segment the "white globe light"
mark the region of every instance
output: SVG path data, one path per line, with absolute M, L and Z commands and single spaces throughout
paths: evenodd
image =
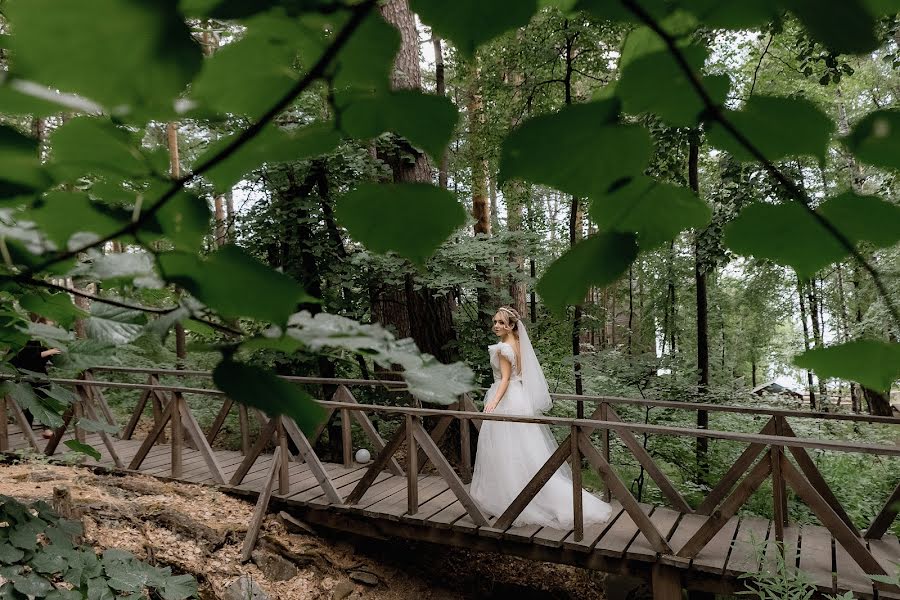
M 360 464 L 364 464 L 369 462 L 371 458 L 369 450 L 365 449 L 366 448 L 362 448 L 356 451 L 355 458 L 356 462 Z

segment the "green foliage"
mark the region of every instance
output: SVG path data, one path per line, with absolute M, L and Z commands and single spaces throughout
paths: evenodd
M 546 304 L 553 310 L 560 312 L 564 310 L 566 305 L 580 303 L 584 297 L 590 285 L 604 286 L 616 280 L 626 270 L 637 254 L 637 244 L 633 234 L 610 233 L 600 233 L 579 243 L 565 254 L 546 271 L 538 284 L 538 291 Z
M 861 160 L 872 165 L 889 169 L 900 169 L 900 150 L 897 132 L 900 127 L 900 112 L 893 110 L 878 110 L 867 115 L 855 125 L 851 133 L 843 140 L 845 145 Z
M 449 10 L 440 0 L 412 0 L 410 4 L 412 9 L 439 35 L 452 41 L 457 49 L 466 57 L 471 57 L 479 46 L 508 30 L 526 25 L 537 8 L 536 0 L 524 0 L 511 3 L 500 0 L 463 0 L 455 4 L 453 10 Z
M 435 162 L 439 162 L 457 124 L 458 113 L 454 105 L 447 98 L 410 91 L 398 91 L 396 92 L 385 92 L 372 96 L 364 96 L 350 99 L 346 107 L 341 109 L 340 118 L 341 127 L 350 136 L 362 139 L 372 138 L 388 130 L 406 138 L 413 144 L 422 148 Z
M 554 187 L 562 191 L 580 196 L 589 196 L 606 192 L 610 185 L 621 178 L 638 175 L 643 171 L 649 158 L 650 142 L 649 135 L 639 126 L 618 124 L 618 102 L 613 99 L 566 107 L 555 114 L 532 118 L 504 139 L 500 163 L 500 182 L 512 179 L 521 179 Z
M 739 111 L 725 111 L 725 118 L 758 150 L 771 162 L 790 156 L 807 155 L 816 157 L 824 161 L 829 139 L 835 128 L 832 120 L 810 101 L 796 98 L 752 96 Z M 738 160 L 750 162 L 757 160 L 746 147 L 719 123 L 715 123 L 710 126 L 707 136 L 711 144 L 727 151 Z M 785 135 L 785 131 L 790 131 L 791 135 Z
M 794 361 L 797 366 L 814 370 L 822 377 L 836 377 L 853 380 L 871 388 L 885 392 L 889 391 L 893 382 L 900 378 L 900 344 L 861 339 L 834 346 L 813 349 L 797 356 Z
M 135 118 L 174 116 L 174 101 L 200 68 L 201 54 L 174 0 L 167 0 L 149 5 L 133 0 L 81 0 L 59 5 L 51 0 L 9 1 L 3 11 L 15 33 L 11 38 L 12 53 L 11 70 L 16 76 L 31 79 L 54 88 L 83 95 L 124 116 Z
M 711 212 L 708 206 L 687 188 L 660 182 L 640 175 L 605 195 L 594 198 L 590 206 L 590 214 L 602 229 L 611 231 L 636 233 L 640 249 L 650 249 L 675 238 L 681 231 L 690 228 L 702 228 L 709 220 Z
M 215 309 L 225 316 L 242 316 L 251 317 L 279 324 L 285 322 L 299 302 L 307 300 L 308 296 L 300 285 L 288 277 L 270 269 L 237 247 L 228 245 L 203 259 L 191 254 L 175 252 L 162 254 L 157 258 L 161 274 L 168 280 L 179 284 L 207 306 Z
M 10 497 L 2 496 L 0 500 L 0 515 L 6 524 L 0 536 L 0 575 L 6 580 L 0 590 L 0 595 L 12 598 L 28 597 L 55 600 L 74 600 L 86 598 L 145 598 L 154 593 L 167 600 L 183 600 L 196 596 L 198 587 L 195 579 L 189 575 L 173 575 L 170 568 L 153 567 L 138 560 L 128 552 L 109 548 L 98 556 L 92 548 L 78 545 L 75 540 L 83 534 L 80 522 L 59 518 L 47 504 L 41 501 L 25 505 Z
M 226 358 L 216 366 L 213 372 L 213 380 L 216 386 L 228 396 L 241 403 L 261 409 L 271 416 L 285 415 L 293 419 L 306 434 L 311 433 L 324 416 L 324 410 L 312 401 L 311 397 L 296 385 L 288 382 L 259 367 Z
M 450 191 L 424 184 L 365 184 L 339 199 L 336 209 L 337 216 L 353 238 L 363 243 L 372 250 L 378 252 L 394 251 L 399 255 L 421 264 L 447 236 L 459 227 L 465 221 L 465 211 Z

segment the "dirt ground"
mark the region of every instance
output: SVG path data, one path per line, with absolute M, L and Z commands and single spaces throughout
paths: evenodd
M 155 480 L 149 477 L 108 475 L 83 468 L 34 462 L 0 465 L 0 493 L 25 501 L 50 500 L 56 488 L 67 488 L 85 525 L 85 542 L 100 550 L 113 547 L 128 550 L 140 558 L 160 566 L 171 566 L 176 573 L 190 573 L 198 577 L 201 598 L 224 598 L 227 587 L 242 575 L 249 575 L 271 598 L 280 600 L 319 599 L 447 600 L 461 598 L 511 598 L 604 599 L 602 574 L 569 567 L 422 544 L 375 541 L 318 531 L 290 533 L 277 515 L 267 516 L 253 561 L 242 565 L 238 557 L 254 505 L 211 488 Z

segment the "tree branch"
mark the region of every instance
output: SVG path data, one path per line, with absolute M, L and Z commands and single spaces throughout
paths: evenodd
M 740 145 L 744 147 L 789 194 L 792 198 L 805 208 L 809 215 L 830 233 L 871 277 L 896 327 L 900 330 L 900 313 L 894 305 L 879 273 L 862 255 L 848 238 L 827 219 L 812 208 L 808 197 L 796 184 L 783 173 L 735 126 L 725 117 L 721 109 L 713 100 L 679 48 L 675 39 L 635 0 L 620 0 L 621 4 L 660 37 L 702 101 L 709 117 L 720 124 Z
M 755 86 L 757 82 L 757 77 L 763 61 L 769 50 L 769 48 L 773 41 L 774 37 L 774 33 L 770 33 L 769 38 L 756 66 L 754 72 L 750 89 L 748 95 L 748 97 L 752 96 Z
M 197 178 L 225 160 L 254 138 L 282 111 L 313 83 L 324 75 L 327 68 L 352 35 L 356 31 L 370 11 L 376 4 L 376 0 L 366 0 L 354 8 L 346 25 L 336 34 L 332 43 L 306 74 L 261 117 L 220 151 L 199 166 L 194 171 L 175 180 L 170 188 L 157 200 L 129 224 L 91 243 L 58 255 L 34 267 L 28 268 L 19 275 L 26 280 L 50 266 L 78 256 L 82 252 L 95 248 L 124 235 L 135 234 L 170 200 Z
M 13 281 L 20 285 L 49 289 L 67 293 L 99 303 L 117 307 L 161 316 L 170 314 L 181 308 L 177 306 L 165 308 L 159 308 L 133 304 L 109 298 L 98 296 L 73 288 L 38 279 L 29 279 L 24 281 L 15 276 L 0 275 L 0 280 Z M 244 332 L 198 316 L 191 314 L 187 318 L 196 322 L 202 323 L 224 333 L 243 336 Z

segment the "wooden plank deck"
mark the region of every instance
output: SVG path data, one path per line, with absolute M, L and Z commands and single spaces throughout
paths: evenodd
M 510 527 L 505 530 L 476 526 L 443 478 L 422 473 L 418 478 L 418 504 L 416 514 L 408 514 L 407 478 L 383 471 L 356 505 L 338 505 L 330 502 L 307 463 L 292 460 L 289 465 L 290 491 L 285 497 L 274 493 L 272 501 L 295 511 L 310 521 L 366 534 L 407 536 L 414 539 L 508 553 L 622 573 L 648 573 L 653 563 L 660 562 L 683 569 L 688 580 L 704 579 L 706 586 L 721 585 L 723 589 L 739 589 L 740 574 L 771 569 L 774 564 L 774 525 L 767 519 L 733 516 L 700 553 L 692 559 L 658 555 L 626 511 L 614 500 L 610 522 L 585 527 L 583 540 L 575 541 L 574 532 L 536 526 Z M 873 587 L 861 569 L 822 526 L 786 527 L 785 542 L 788 566 L 799 567 L 822 593 L 852 591 L 860 598 L 875 598 Z M 706 516 L 680 513 L 669 508 L 640 505 L 676 553 L 706 521 Z M 220 485 L 220 489 L 247 496 L 256 496 L 262 489 L 273 456 L 262 453 L 239 485 Z M 345 499 L 366 471 L 365 465 L 322 464 L 341 497 Z M 181 482 L 215 485 L 200 451 L 184 446 Z M 154 445 L 138 472 L 160 478 L 171 478 L 171 447 L 165 444 Z M 892 574 L 900 563 L 900 540 L 891 534 L 880 539 L 866 542 L 879 562 Z M 216 458 L 227 480 L 234 474 L 244 457 L 237 451 L 215 450 Z M 116 450 L 124 464 L 130 464 L 142 441 L 113 438 Z M 85 464 L 115 469 L 98 434 L 86 434 L 86 440 L 103 454 L 99 462 L 89 458 Z M 29 443 L 25 435 L 10 426 L 9 442 L 12 450 L 26 449 Z M 61 442 L 56 454 L 69 451 Z M 881 591 L 879 598 L 899 598 Z M 75 438 L 68 433 L 62 441 Z

